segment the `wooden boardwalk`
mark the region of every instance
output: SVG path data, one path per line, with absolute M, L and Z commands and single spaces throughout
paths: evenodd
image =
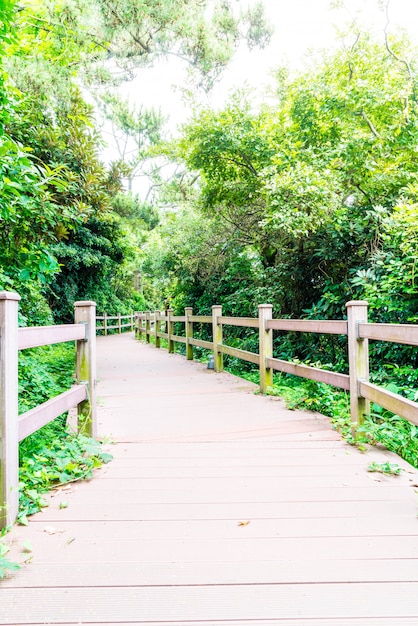
M 257 625 L 306 626 L 418 626 L 418 529 L 416 491 L 417 477 L 411 467 L 390 453 L 374 449 L 364 454 L 343 443 L 321 415 L 286 410 L 280 400 L 254 395 L 254 386 L 227 374 L 216 374 L 202 365 L 137 342 L 129 334 L 98 339 L 100 433 L 115 439 L 109 447 L 115 458 L 93 480 L 61 489 L 50 498 L 50 506 L 32 518 L 28 528 L 17 527 L 6 537 L 12 544 L 11 558 L 27 562 L 20 571 L 0 583 L 0 624 L 105 624 L 251 626 Z M 399 478 L 366 472 L 368 463 L 389 461 L 406 468 Z

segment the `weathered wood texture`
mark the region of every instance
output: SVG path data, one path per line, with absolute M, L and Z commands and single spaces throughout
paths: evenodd
M 2 291 L 0 295 L 0 528 L 6 527 L 16 519 L 18 504 L 18 369 L 18 303 L 21 297 L 17 294 Z
M 396 394 L 365 381 L 360 381 L 359 386 L 361 395 L 371 401 L 374 402 L 392 412 L 395 414 L 401 415 L 418 426 L 418 407 L 417 403 L 402 397 L 398 394 Z
M 260 392 L 264 394 L 273 384 L 273 370 L 268 360 L 273 357 L 273 331 L 267 327 L 272 318 L 272 305 L 266 304 L 258 306 L 258 311 L 259 315 L 258 319 L 259 333 L 259 362 Z
M 191 346 L 195 346 L 204 348 L 209 350 L 213 350 L 213 342 L 211 342 L 194 338 L 190 338 L 189 342 Z
M 68 325 L 37 327 L 29 327 L 19 328 L 18 333 L 18 346 L 19 350 L 46 345 L 70 341 L 81 340 L 85 339 L 86 335 L 86 329 L 84 324 L 69 324 Z
M 259 326 L 259 322 L 258 318 L 238 317 L 229 317 L 223 316 L 219 318 L 219 323 L 223 325 L 228 325 L 241 327 L 245 327 L 258 328 Z
M 325 370 L 304 365 L 273 358 L 267 359 L 267 364 L 274 370 L 283 372 L 329 384 L 346 390 L 350 390 L 350 383 L 348 375 Z
M 301 320 L 287 319 L 273 319 L 268 322 L 268 328 L 274 330 L 302 332 L 334 334 L 347 335 L 347 321 L 341 321 Z
M 20 415 L 18 421 L 18 432 L 20 441 L 41 428 L 57 417 L 68 411 L 87 399 L 87 385 L 77 385 L 67 391 L 62 393 L 55 397 Z
M 259 365 L 260 363 L 260 357 L 258 354 L 247 351 L 229 346 L 222 344 L 218 344 L 217 347 L 219 352 L 239 359 Z
M 358 328 L 358 333 L 360 338 L 366 338 L 374 340 L 378 340 L 418 346 L 418 325 L 396 324 L 359 323 Z
M 96 363 L 95 350 L 96 327 L 95 310 L 95 302 L 76 302 L 75 324 L 59 326 L 33 327 L 18 329 L 18 302 L 21 298 L 17 293 L 0 292 L 0 530 L 15 522 L 18 506 L 18 442 L 70 409 L 78 405 L 79 412 L 83 408 L 83 423 L 87 433 L 95 435 L 95 367 Z M 76 340 L 76 377 L 81 384 L 68 391 L 63 393 L 18 417 L 18 350 Z
M 81 432 L 89 436 L 96 437 L 97 433 L 96 381 L 96 304 L 92 301 L 78 301 L 74 303 L 76 323 L 85 325 L 86 329 L 86 339 L 77 341 L 76 348 L 76 377 L 77 383 L 86 386 L 87 390 L 87 398 L 78 404 L 78 427 Z
M 368 381 L 369 377 L 369 362 L 368 339 L 359 337 L 358 330 L 360 323 L 366 323 L 368 315 L 367 301 L 351 301 L 346 304 L 348 319 L 347 325 L 348 333 L 348 347 L 349 369 L 350 391 L 350 408 L 352 428 L 352 432 L 355 437 L 357 428 L 362 423 L 364 416 L 370 412 L 370 403 L 360 392 L 360 380 Z
M 194 315 L 190 316 L 190 321 L 194 323 L 200 323 L 211 324 L 212 322 L 212 317 L 210 316 L 197 316 Z
M 109 331 L 116 331 L 119 333 L 121 333 L 123 329 L 127 329 L 134 330 L 136 321 L 135 320 L 135 315 L 137 320 L 140 319 L 145 319 L 145 316 L 139 313 L 132 313 L 125 315 L 119 313 L 116 315 L 109 315 L 108 316 L 106 312 L 104 315 L 96 315 L 96 327 L 96 331 L 103 330 L 106 337 Z M 99 321 L 104 321 L 101 325 L 97 323 Z M 128 318 L 129 322 L 122 322 Z M 117 319 L 117 323 L 112 323 Z M 108 322 L 111 321 L 111 324 Z
M 132 624 L 169 626 L 248 626 L 268 624 L 283 626 L 415 626 L 418 622 L 418 529 L 414 491 L 417 476 L 409 465 L 388 451 L 372 448 L 365 454 L 343 443 L 326 418 L 317 414 L 286 410 L 280 400 L 253 394 L 257 387 L 233 376 L 208 370 L 205 365 L 140 344 L 126 334 L 99 338 L 99 433 L 113 437 L 116 443 L 108 447 L 115 458 L 90 481 L 61 488 L 49 500 L 49 506 L 26 527 L 17 527 L 6 537 L 11 546 L 10 558 L 29 562 L 0 584 L 0 624 Z M 397 462 L 405 471 L 398 477 L 367 472 L 367 466 L 372 462 Z M 30 541 L 30 554 L 23 542 Z

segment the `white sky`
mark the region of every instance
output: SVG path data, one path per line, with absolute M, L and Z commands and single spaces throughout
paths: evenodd
M 236 57 L 225 72 L 222 80 L 216 87 L 207 102 L 215 107 L 222 106 L 230 92 L 246 83 L 256 88 L 259 93 L 263 93 L 272 69 L 284 63 L 295 70 L 305 67 L 311 51 L 335 47 L 337 39 L 337 29 L 342 29 L 355 18 L 362 25 L 372 27 L 382 38 L 386 20 L 386 12 L 379 7 L 379 0 L 343 0 L 343 6 L 337 9 L 330 9 L 331 0 L 263 0 L 266 12 L 275 29 L 271 44 L 263 51 L 255 50 L 250 53 L 244 45 L 238 50 Z M 121 86 L 121 93 L 133 103 L 142 104 L 146 107 L 159 107 L 170 119 L 168 126 L 171 132 L 175 131 L 176 127 L 187 119 L 188 110 L 182 101 L 181 94 L 173 87 L 182 83 L 182 67 L 179 61 L 170 60 L 152 68 L 140 70 L 135 80 Z M 390 22 L 390 31 L 395 32 L 399 28 L 407 30 L 412 40 L 418 43 L 418 0 L 390 0 L 389 10 Z M 110 138 L 106 132 L 109 145 L 102 157 L 107 160 L 115 157 Z M 256 0 L 235 0 L 244 8 Z

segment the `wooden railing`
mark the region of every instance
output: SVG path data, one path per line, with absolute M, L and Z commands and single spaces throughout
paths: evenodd
M 161 346 L 160 339 L 165 338 L 168 342 L 168 352 L 173 352 L 176 341 L 186 345 L 186 359 L 193 360 L 193 347 L 198 346 L 213 351 L 215 372 L 223 371 L 223 354 L 256 364 L 259 368 L 261 394 L 273 385 L 273 371 L 279 371 L 329 384 L 350 392 L 350 408 L 353 434 L 355 434 L 359 425 L 370 411 L 370 401 L 418 425 L 418 404 L 401 396 L 369 382 L 369 363 L 368 340 L 375 340 L 414 345 L 418 345 L 418 325 L 367 323 L 368 303 L 364 301 L 351 301 L 346 304 L 347 310 L 347 320 L 310 320 L 272 319 L 272 305 L 259 305 L 259 318 L 241 318 L 222 316 L 222 307 L 212 306 L 212 316 L 194 316 L 191 308 L 185 308 L 185 316 L 174 316 L 171 310 L 161 313 L 161 311 L 136 313 L 136 337 L 143 335 L 148 343 L 154 336 L 156 348 Z M 273 334 L 274 330 L 310 333 L 346 335 L 348 340 L 349 375 L 273 358 Z M 234 326 L 258 329 L 259 343 L 258 354 L 223 344 L 223 326 Z M 211 325 L 212 331 L 212 342 L 193 338 L 193 327 L 195 323 Z M 174 334 L 174 323 L 182 323 L 185 327 L 184 335 L 179 336 Z M 161 331 L 161 323 L 164 323 L 166 332 Z
M 0 528 L 6 527 L 16 519 L 18 508 L 18 442 L 25 438 L 68 410 L 77 407 L 79 428 L 83 432 L 91 436 L 96 435 L 96 402 L 95 398 L 96 372 L 96 362 L 95 303 L 88 301 L 75 302 L 75 323 L 58 326 L 18 328 L 18 303 L 20 299 L 19 294 L 2 291 L 0 295 Z M 42 404 L 18 416 L 18 351 L 30 348 L 68 341 L 76 341 L 76 383 L 72 388 Z
M 128 329 L 132 331 L 134 328 L 135 321 L 134 318 L 134 312 L 127 315 L 123 315 L 119 313 L 115 315 L 108 315 L 107 313 L 103 313 L 105 314 L 96 316 L 96 331 L 102 331 L 105 336 L 109 334 L 109 332 L 116 331 L 120 334 L 123 331 Z M 98 326 L 97 321 L 101 321 L 104 323 Z M 127 322 L 123 321 L 125 320 L 130 320 Z

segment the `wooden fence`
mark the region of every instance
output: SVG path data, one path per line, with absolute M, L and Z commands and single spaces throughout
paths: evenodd
M 115 315 L 109 315 L 106 313 L 100 316 L 96 316 L 96 321 L 103 321 L 103 324 L 99 325 L 96 323 L 96 331 L 102 331 L 105 336 L 109 334 L 109 332 L 116 331 L 120 334 L 122 332 L 127 329 L 134 330 L 135 320 L 133 312 L 127 315 L 123 315 L 119 313 Z M 130 320 L 126 322 L 124 320 Z
M 168 341 L 168 351 L 172 353 L 176 342 L 185 344 L 187 360 L 193 359 L 193 347 L 197 346 L 213 351 L 215 372 L 222 371 L 224 354 L 253 363 L 259 367 L 260 383 L 260 390 L 263 394 L 273 383 L 273 371 L 279 371 L 329 384 L 350 392 L 350 407 L 353 435 L 365 415 L 369 414 L 371 401 L 418 425 L 418 404 L 401 396 L 369 382 L 369 359 L 368 344 L 369 340 L 385 341 L 418 346 L 418 325 L 367 323 L 368 303 L 364 301 L 351 301 L 346 304 L 347 310 L 347 320 L 328 321 L 314 320 L 272 319 L 272 305 L 266 304 L 259 305 L 259 318 L 241 318 L 222 316 L 222 306 L 212 306 L 212 316 L 194 316 L 191 308 L 185 308 L 185 316 L 174 316 L 171 310 L 161 313 L 161 311 L 136 313 L 136 336 L 143 334 L 148 343 L 153 336 L 158 349 L 162 337 Z M 273 357 L 273 334 L 274 330 L 311 333 L 345 335 L 348 341 L 349 375 L 308 366 L 278 359 Z M 223 343 L 223 326 L 234 326 L 258 329 L 259 343 L 259 352 L 255 353 L 229 346 Z M 205 341 L 193 337 L 193 327 L 195 323 L 211 325 L 212 331 L 212 341 Z M 185 328 L 184 335 L 174 335 L 174 323 L 183 323 Z M 161 323 L 165 323 L 165 333 L 161 329 Z
M 95 395 L 96 363 L 95 302 L 81 301 L 75 303 L 75 317 L 74 324 L 55 326 L 18 328 L 18 303 L 20 299 L 19 294 L 2 291 L 0 295 L 0 529 L 13 523 L 17 516 L 19 491 L 18 486 L 18 443 L 23 439 L 71 408 L 78 407 L 79 430 L 94 437 L 96 433 L 96 406 Z M 18 416 L 18 351 L 30 348 L 68 341 L 76 341 L 76 384 L 69 390 Z

